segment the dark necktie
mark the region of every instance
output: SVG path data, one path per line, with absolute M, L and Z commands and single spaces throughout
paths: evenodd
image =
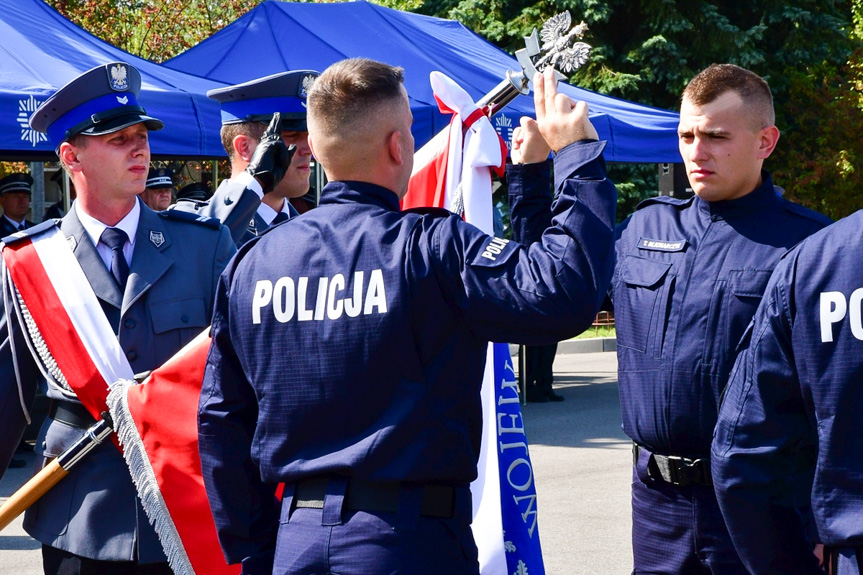
M 287 213 L 282 211 L 278 213 L 271 223 L 270 226 L 274 226 L 290 219 L 290 217 Z
M 19 231 L 23 230 L 27 228 L 26 221 L 22 220 L 22 221 L 19 225 L 18 229 Z
M 128 238 L 125 232 L 116 228 L 106 228 L 101 235 L 100 241 L 112 250 L 112 256 L 110 270 L 121 291 L 125 291 L 126 283 L 129 273 L 129 268 L 123 253 L 123 247 Z

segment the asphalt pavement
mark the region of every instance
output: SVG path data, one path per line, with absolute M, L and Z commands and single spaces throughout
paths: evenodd
M 632 569 L 629 498 L 631 475 L 631 446 L 620 427 L 616 354 L 612 352 L 576 353 L 586 349 L 594 349 L 597 343 L 579 344 L 562 343 L 554 364 L 556 393 L 566 397 L 564 402 L 523 405 L 523 411 L 538 495 L 538 521 L 546 572 L 550 575 L 613 575 L 630 573 Z M 40 546 L 25 533 L 20 518 L 0 533 L 0 575 L 38 575 L 42 573 Z M 0 504 L 31 476 L 34 455 L 25 454 L 27 467 L 9 470 L 0 482 Z M 598 348 L 609 349 L 607 342 Z

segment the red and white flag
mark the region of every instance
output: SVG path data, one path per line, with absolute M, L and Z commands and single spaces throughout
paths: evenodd
M 210 340 L 207 329 L 155 371 L 140 386 L 124 380 L 112 387 L 108 402 L 125 457 L 144 508 L 154 526 L 175 574 L 221 575 L 236 574 L 241 570 L 239 565 L 227 565 L 220 548 L 204 485 L 198 448 L 197 411 Z
M 19 320 L 28 330 L 37 364 L 61 385 L 67 385 L 96 420 L 109 408 L 138 492 L 150 520 L 154 525 L 172 568 L 176 574 L 232 575 L 240 572 L 240 567 L 226 565 L 219 546 L 203 483 L 197 445 L 197 408 L 209 341 L 205 332 L 152 374 L 144 385 L 135 385 L 133 371 L 83 271 L 59 228 L 54 227 L 39 234 L 6 245 L 2 252 L 5 268 L 24 304 L 5 307 L 19 314 Z

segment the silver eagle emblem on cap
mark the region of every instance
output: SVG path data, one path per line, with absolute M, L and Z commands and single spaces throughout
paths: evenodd
M 300 97 L 306 98 L 308 93 L 310 90 L 314 82 L 316 77 L 311 75 L 306 75 L 302 80 L 300 91 Z
M 124 91 L 129 88 L 128 79 L 128 71 L 125 65 L 121 64 L 116 64 L 110 68 L 109 75 L 109 83 L 112 89 L 116 91 Z
M 158 248 L 163 245 L 165 241 L 164 234 L 160 231 L 151 230 L 149 233 L 149 238 L 156 248 Z

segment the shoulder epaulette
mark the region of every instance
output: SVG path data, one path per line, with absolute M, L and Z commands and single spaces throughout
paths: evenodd
M 182 198 L 177 200 L 177 203 L 169 206 L 168 210 L 172 210 L 176 208 L 179 204 L 187 205 L 196 211 L 209 205 L 209 200 L 198 200 L 187 198 Z
M 693 195 L 692 197 L 684 199 L 680 198 L 676 198 L 669 196 L 656 196 L 644 200 L 637 205 L 636 210 L 638 210 L 651 205 L 660 204 L 671 205 L 679 207 L 685 207 L 693 201 L 695 196 Z
M 14 233 L 2 238 L 2 242 L 7 245 L 28 237 L 34 237 L 42 233 L 59 225 L 61 220 L 52 218 L 44 221 L 32 227 Z
M 158 212 L 161 217 L 172 220 L 198 223 L 217 230 L 221 224 L 218 219 L 174 209 L 169 209 Z
M 415 213 L 421 215 L 430 215 L 436 217 L 441 217 L 453 215 L 453 213 L 443 208 L 431 207 L 415 207 L 403 211 L 403 213 Z
M 823 214 L 820 213 L 790 201 L 784 198 L 782 198 L 783 205 L 786 210 L 795 214 L 817 222 L 825 226 L 832 224 L 833 220 Z

